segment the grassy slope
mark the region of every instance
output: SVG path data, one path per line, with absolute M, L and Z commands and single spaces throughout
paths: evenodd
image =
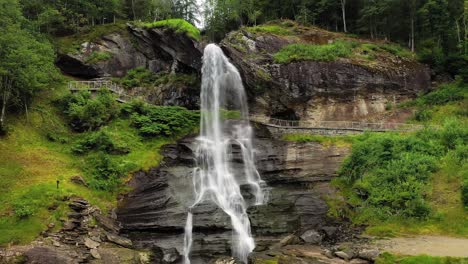
M 448 155 L 441 159 L 439 165 L 439 170 L 433 174 L 429 185 L 428 198 L 434 211 L 430 218 L 426 220 L 394 219 L 386 222 L 378 221 L 373 222 L 366 230 L 368 234 L 380 236 L 398 236 L 410 234 L 422 234 L 445 235 L 468 237 L 468 212 L 462 204 L 460 191 L 462 178 L 462 174 L 468 172 L 468 164 L 461 166 L 457 164 Z M 456 118 L 460 125 L 468 124 L 468 118 L 466 114 L 466 108 L 468 104 L 468 92 L 465 86 L 464 91 L 465 99 L 460 101 L 452 102 L 441 105 L 433 105 L 423 104 L 422 108 L 430 110 L 430 119 L 423 122 L 415 120 L 409 120 L 409 122 L 432 125 L 439 125 L 450 118 Z M 334 144 L 341 145 L 351 145 L 362 136 L 350 136 L 330 137 L 311 135 L 291 134 L 293 135 L 287 135 L 283 138 L 291 141 L 306 142 L 311 141 L 320 143 L 326 145 Z M 343 212 L 342 203 L 333 200 L 331 203 L 332 208 L 331 215 L 342 216 L 349 213 Z M 346 192 L 353 190 L 343 190 L 346 197 Z
M 31 110 L 29 124 L 22 115 L 10 120 L 12 131 L 8 137 L 0 139 L 0 245 L 11 243 L 27 243 L 33 239 L 52 222 L 56 224 L 56 228 L 60 227 L 59 219 L 65 217 L 68 210 L 62 197 L 75 195 L 83 197 L 106 211 L 115 205 L 117 193 L 91 190 L 87 188 L 71 183 L 69 179 L 75 175 L 83 175 L 84 157 L 73 155 L 70 150 L 73 143 L 87 135 L 73 133 L 65 126 L 52 102 L 53 99 L 67 92 L 63 86 L 48 94 L 44 93 Z M 124 138 L 132 151 L 124 157 L 126 161 L 136 164 L 138 169 L 146 169 L 159 163 L 161 156 L 158 152 L 161 146 L 174 140 L 166 138 L 160 138 L 149 140 L 143 140 L 134 128 L 130 128 L 128 120 L 117 119 L 103 129 L 115 136 Z M 67 143 L 52 142 L 46 139 L 46 132 L 52 132 L 60 135 Z M 32 210 L 33 215 L 23 219 L 14 214 L 14 209 Z M 56 189 L 56 180 L 60 180 L 60 188 Z M 59 206 L 54 210 L 47 210 L 51 206 Z

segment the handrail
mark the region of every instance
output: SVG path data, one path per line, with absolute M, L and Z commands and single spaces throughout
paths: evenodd
M 256 115 L 250 115 L 249 119 L 266 125 L 289 129 L 299 128 L 300 129 L 330 129 L 353 130 L 366 131 L 364 130 L 375 131 L 414 131 L 423 128 L 423 126 L 403 123 L 375 123 L 351 121 L 320 121 L 288 120 Z M 101 80 L 97 81 L 70 81 L 68 85 L 70 90 L 99 90 L 105 88 L 118 95 L 117 100 L 124 102 L 130 101 L 138 97 L 126 94 L 126 91 L 115 83 L 109 80 Z
M 250 120 L 268 125 L 283 128 L 288 128 L 292 129 L 296 128 L 309 129 L 334 129 L 353 130 L 357 130 L 382 131 L 412 131 L 417 130 L 423 128 L 423 125 L 418 125 L 402 123 L 374 123 L 368 122 L 346 121 L 314 121 L 292 120 L 287 120 L 251 115 Z

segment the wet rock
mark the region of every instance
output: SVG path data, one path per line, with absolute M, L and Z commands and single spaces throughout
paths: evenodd
M 213 264 L 237 264 L 236 260 L 234 258 L 230 257 L 224 257 L 220 258 L 210 263 Z
M 71 182 L 77 184 L 77 185 L 88 186 L 86 182 L 82 176 L 80 175 L 75 175 L 77 176 L 72 176 L 70 179 Z
M 380 255 L 380 251 L 376 249 L 363 249 L 358 252 L 358 257 L 362 259 L 364 259 L 370 261 L 375 261 L 378 257 Z
M 119 227 L 116 222 L 116 221 L 109 217 L 105 216 L 98 212 L 93 213 L 93 215 L 95 218 L 98 224 L 104 228 L 106 230 L 113 233 L 118 233 L 120 228 Z
M 322 252 L 322 254 L 328 258 L 334 258 L 333 252 L 329 249 L 324 249 Z
M 163 261 L 166 263 L 174 263 L 177 261 L 182 259 L 182 257 L 177 250 L 178 249 L 173 248 L 169 248 L 171 249 L 164 249 L 163 252 Z
M 100 243 L 93 240 L 89 238 L 85 238 L 84 241 L 85 246 L 91 249 L 97 249 L 95 248 L 99 247 Z
M 352 255 L 350 255 L 347 253 L 343 251 L 336 251 L 334 254 L 338 257 L 340 258 L 348 261 L 349 260 L 352 258 Z
M 91 249 L 90 252 L 91 256 L 96 259 L 101 259 L 101 255 L 99 253 L 97 249 Z
M 269 138 L 267 133 L 263 133 L 261 138 L 257 138 L 254 143 L 257 152 L 256 161 L 257 167 L 262 177 L 270 187 L 268 204 L 254 207 L 250 188 L 243 187 L 243 193 L 249 207 L 248 212 L 255 238 L 258 245 L 257 250 L 270 248 L 279 243 L 281 239 L 300 230 L 321 230 L 322 225 L 331 226 L 335 221 L 327 217 L 328 207 L 324 197 L 336 193 L 328 182 L 338 175 L 336 171 L 348 152 L 347 148 L 334 146 L 324 147 L 317 143 L 293 143 L 280 141 Z M 183 235 L 186 222 L 187 208 L 193 203 L 192 178 L 194 163 L 193 151 L 195 148 L 194 137 L 189 137 L 162 148 L 164 158 L 159 168 L 153 168 L 148 171 L 137 172 L 129 183 L 133 190 L 120 201 L 117 213 L 117 219 L 122 225 L 121 231 L 124 236 L 130 238 L 136 248 L 150 248 L 157 247 L 165 249 L 176 248 L 180 255 L 183 251 Z M 201 263 L 207 263 L 219 256 L 231 255 L 231 225 L 229 217 L 212 203 L 206 202 L 194 208 L 193 259 L 199 258 Z M 241 172 L 243 164 L 239 163 L 241 152 L 233 147 L 233 158 L 232 167 Z
M 319 244 L 321 243 L 323 238 L 322 235 L 315 230 L 309 230 L 305 232 L 300 236 L 303 241 L 310 244 Z
M 33 247 L 24 253 L 25 262 L 28 263 L 46 264 L 47 263 L 69 263 L 71 264 L 78 263 L 78 261 L 70 256 L 68 253 L 54 248 L 48 247 Z
M 126 247 L 132 247 L 133 245 L 132 241 L 130 239 L 113 234 L 107 233 L 106 232 L 106 236 L 107 240 L 121 246 Z
M 281 240 L 278 244 L 279 244 L 279 247 L 283 247 L 288 245 L 301 244 L 302 242 L 300 238 L 295 235 L 291 234 L 282 239 Z

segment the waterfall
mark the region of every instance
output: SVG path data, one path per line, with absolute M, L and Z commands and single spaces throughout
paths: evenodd
M 185 230 L 184 247 L 185 264 L 190 264 L 190 254 L 192 243 L 193 215 L 192 209 L 202 202 L 207 201 L 212 201 L 230 217 L 233 232 L 232 237 L 232 252 L 233 256 L 246 263 L 249 254 L 253 251 L 255 244 L 250 228 L 250 223 L 247 213 L 247 205 L 241 193 L 241 185 L 247 185 L 255 197 L 255 205 L 265 204 L 267 198 L 265 194 L 265 184 L 261 179 L 254 163 L 254 152 L 252 142 L 253 131 L 248 120 L 248 107 L 245 92 L 239 72 L 229 61 L 220 48 L 213 44 L 209 44 L 204 51 L 202 72 L 201 105 L 200 135 L 197 139 L 198 146 L 195 154 L 197 166 L 193 174 L 193 182 L 195 197 L 195 202 L 189 207 Z M 229 163 L 232 157 L 232 146 L 240 147 L 242 162 L 245 169 L 241 172 L 234 172 Z M 223 116 L 227 109 L 239 111 L 241 117 L 227 128 Z

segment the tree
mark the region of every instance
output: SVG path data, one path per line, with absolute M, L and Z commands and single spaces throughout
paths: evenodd
M 0 127 L 0 131 L 4 131 L 6 122 L 6 116 L 10 107 L 17 108 L 23 108 L 27 113 L 33 97 L 38 90 L 45 87 L 55 77 L 56 69 L 53 63 L 55 55 L 51 46 L 45 39 L 34 35 L 27 31 L 23 24 L 28 23 L 21 14 L 21 11 L 17 0 L 0 0 L 0 59 L 0 92 L 1 98 Z
M 341 4 L 342 15 L 343 23 L 343 28 L 344 32 L 347 32 L 346 19 L 346 0 L 340 0 Z

